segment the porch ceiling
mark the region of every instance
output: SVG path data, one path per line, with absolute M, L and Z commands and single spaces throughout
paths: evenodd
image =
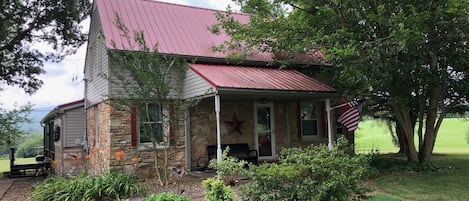
M 212 65 L 204 64 L 191 64 L 191 69 L 214 87 L 216 88 L 219 93 L 234 98 L 241 98 L 235 95 L 247 95 L 253 99 L 266 98 L 274 98 L 272 95 L 283 99 L 305 97 L 330 97 L 335 95 L 336 91 L 335 89 L 300 72 L 292 69 L 285 69 L 263 68 L 244 66 Z

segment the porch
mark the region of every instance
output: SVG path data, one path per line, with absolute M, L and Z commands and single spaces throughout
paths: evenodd
M 337 129 L 335 113 L 328 113 L 326 109 L 339 98 L 334 89 L 312 78 L 293 70 L 286 70 L 262 68 L 203 65 L 191 65 L 191 69 L 199 75 L 206 82 L 213 87 L 212 93 L 208 94 L 194 107 L 187 113 L 189 121 L 186 126 L 186 150 L 187 166 L 193 169 L 202 162 L 208 161 L 207 146 L 211 145 L 239 143 L 247 143 L 250 149 L 257 150 L 260 162 L 275 160 L 277 156 L 284 147 L 300 147 L 312 144 L 328 144 L 337 134 Z

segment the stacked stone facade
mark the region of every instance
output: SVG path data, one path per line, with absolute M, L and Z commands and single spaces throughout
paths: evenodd
M 132 146 L 131 125 L 131 113 L 127 110 L 121 110 L 117 109 L 107 102 L 87 108 L 87 120 L 88 122 L 87 133 L 89 145 L 89 155 L 87 156 L 86 165 L 87 172 L 91 174 L 102 174 L 108 172 L 124 172 L 138 176 L 136 177 L 146 178 L 155 176 L 155 152 L 149 148 L 140 145 Z M 168 154 L 168 162 L 169 166 L 179 165 L 184 166 L 185 164 L 184 135 L 180 133 L 175 133 L 170 136 L 170 144 L 166 150 Z M 164 158 L 165 150 L 162 148 L 156 150 L 158 161 L 158 167 L 161 172 L 161 168 L 164 163 Z M 96 128 L 96 122 L 100 123 Z M 184 131 L 182 128 L 178 130 Z
M 142 178 L 154 177 L 155 157 L 155 152 L 140 146 L 132 146 L 131 131 L 131 115 L 129 111 L 115 109 L 108 103 L 101 103 L 87 108 L 87 131 L 90 153 L 86 158 L 86 170 L 92 174 L 100 174 L 111 171 L 121 171 L 136 175 Z M 206 145 L 213 145 L 217 143 L 216 126 L 216 119 L 213 97 L 202 100 L 189 110 L 190 117 L 189 140 L 190 164 L 192 170 L 198 165 L 206 165 L 207 159 Z M 254 106 L 255 102 L 251 101 L 222 100 L 221 105 L 221 143 L 247 143 L 251 149 L 255 149 L 254 118 Z M 313 142 L 304 142 L 299 134 L 298 101 L 274 101 L 273 106 L 275 127 L 274 131 L 277 155 L 285 147 L 298 147 L 320 143 L 327 143 L 326 129 L 321 129 L 321 138 Z M 179 131 L 170 136 L 170 145 L 168 149 L 168 161 L 169 167 L 178 166 L 186 166 L 186 140 L 184 125 L 181 123 Z M 224 121 L 230 121 L 235 114 L 239 121 L 243 121 L 241 127 L 241 133 L 235 132 L 230 133 L 230 126 Z M 164 160 L 164 154 L 163 149 L 158 149 L 158 162 L 160 170 Z M 117 160 L 116 156 L 119 152 L 124 154 L 121 159 Z M 99 126 L 95 127 L 98 121 Z

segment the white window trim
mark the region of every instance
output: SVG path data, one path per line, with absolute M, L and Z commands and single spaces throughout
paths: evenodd
M 158 122 L 162 123 L 163 138 L 165 142 L 164 144 L 159 143 L 156 147 L 158 149 L 168 148 L 169 146 L 169 127 L 165 125 L 169 125 L 168 118 L 165 118 L 168 114 L 166 110 L 163 107 L 162 116 L 163 120 Z M 152 142 L 140 142 L 140 116 L 138 112 L 136 116 L 136 121 L 137 147 L 138 150 L 144 150 L 153 149 L 153 147 Z M 152 123 L 158 123 L 156 122 L 149 122 Z
M 322 126 L 321 111 L 319 110 L 320 106 L 320 102 L 314 101 L 301 101 L 300 104 L 301 104 L 306 103 L 312 103 L 315 105 L 316 109 L 316 120 L 317 124 L 316 127 L 317 131 L 317 135 L 312 135 L 314 136 L 308 135 L 304 135 L 303 132 L 303 119 L 300 117 L 301 131 L 301 140 L 304 142 L 310 142 L 317 141 L 321 140 L 321 130 L 322 132 L 321 124 Z M 300 114 L 301 116 L 302 110 L 302 106 L 300 105 Z

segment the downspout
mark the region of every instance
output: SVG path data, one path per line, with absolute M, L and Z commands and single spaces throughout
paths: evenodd
M 191 151 L 191 140 L 190 129 L 191 125 L 190 118 L 190 111 L 188 108 L 185 113 L 185 146 L 186 164 L 186 169 L 189 170 L 190 170 L 192 166 L 191 161 L 191 156 L 192 158 Z
M 84 100 L 83 102 L 84 106 L 83 107 L 84 111 L 84 133 L 82 145 L 84 157 L 82 157 L 82 164 L 85 164 L 86 154 L 88 154 L 89 150 L 87 134 L 87 124 L 88 126 L 87 119 L 87 97 L 88 79 L 85 78 L 84 81 Z

